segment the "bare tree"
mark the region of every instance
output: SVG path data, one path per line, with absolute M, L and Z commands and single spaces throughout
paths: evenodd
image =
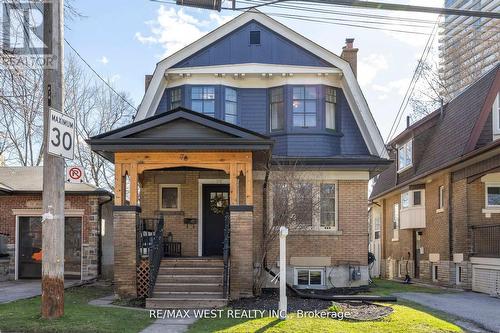
M 473 25 L 465 29 L 449 26 L 443 27 L 448 30 L 454 30 L 454 33 L 447 32 L 440 47 L 442 50 L 441 63 L 429 60 L 419 65 L 420 75 L 413 95 L 410 99 L 410 104 L 412 108 L 411 116 L 413 121 L 417 120 L 439 108 L 441 103 L 445 104 L 453 98 L 463 89 L 478 79 L 488 67 L 497 64 L 500 58 L 500 36 L 498 24 L 495 24 L 494 20 L 490 20 L 479 26 Z M 437 58 L 435 48 L 432 53 Z
M 320 185 L 316 182 L 310 180 L 305 177 L 306 173 L 300 171 L 297 165 L 274 165 L 266 170 L 267 178 L 267 195 L 266 211 L 264 215 L 263 228 L 263 243 L 260 264 L 261 269 L 256 273 L 254 293 L 259 293 L 266 280 L 266 272 L 262 269 L 276 269 L 276 265 L 279 255 L 278 243 L 279 237 L 279 228 L 283 226 L 287 227 L 291 236 L 305 230 L 309 230 L 313 228 L 313 221 L 320 218 L 320 208 L 321 204 Z

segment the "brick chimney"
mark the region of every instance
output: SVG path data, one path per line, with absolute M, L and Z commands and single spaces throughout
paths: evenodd
M 150 74 L 146 75 L 145 76 L 145 91 L 146 91 L 152 79 L 152 76 L 154 75 L 148 75 Z
M 342 49 L 341 57 L 345 60 L 350 64 L 355 76 L 357 76 L 357 56 L 358 48 L 354 48 L 353 46 L 354 42 L 354 38 L 347 38 L 346 40 L 346 44 Z

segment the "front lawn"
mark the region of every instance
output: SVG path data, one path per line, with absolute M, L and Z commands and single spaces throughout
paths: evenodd
M 40 297 L 33 298 L 0 305 L 0 332 L 70 332 L 75 333 L 82 332 L 132 332 L 137 333 L 154 321 L 149 318 L 147 311 L 143 311 L 114 308 L 107 308 L 88 305 L 88 301 L 102 297 L 113 293 L 109 287 L 87 286 L 70 288 L 65 291 L 65 314 L 62 318 L 55 320 L 45 320 L 40 317 Z
M 421 309 L 411 307 L 410 303 L 404 304 L 385 304 L 393 307 L 394 311 L 391 315 L 381 320 L 376 321 L 358 322 L 353 321 L 315 318 L 313 319 L 299 318 L 294 314 L 289 315 L 288 319 L 284 321 L 274 318 L 268 317 L 250 320 L 242 319 L 228 319 L 223 315 L 221 319 L 204 319 L 196 321 L 190 328 L 189 333 L 208 332 L 292 332 L 340 332 L 344 333 L 355 332 L 383 332 L 402 333 L 406 332 L 416 333 L 463 332 L 459 327 L 431 313 L 422 311 Z
M 448 293 L 453 291 L 437 287 L 420 285 L 418 284 L 405 284 L 401 282 L 397 281 L 386 280 L 378 279 L 374 279 L 372 284 L 370 286 L 370 290 L 365 294 L 374 295 L 387 296 L 391 295 L 395 293 L 408 292 L 414 292 L 437 293 Z

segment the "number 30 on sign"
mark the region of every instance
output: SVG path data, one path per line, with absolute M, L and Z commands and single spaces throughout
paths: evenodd
M 68 116 L 56 110 L 51 108 L 49 116 L 49 132 L 48 153 L 54 155 L 63 157 L 72 160 L 74 157 L 74 148 L 75 126 L 75 122 L 74 118 Z

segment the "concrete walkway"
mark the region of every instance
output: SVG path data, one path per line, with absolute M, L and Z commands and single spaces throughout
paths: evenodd
M 190 312 L 189 318 L 180 318 L 176 319 L 172 318 L 158 319 L 151 325 L 139 333 L 183 333 L 187 331 L 189 326 L 197 320 L 191 310 Z
M 18 300 L 30 298 L 41 295 L 41 280 L 18 280 L 16 281 L 10 281 L 0 282 L 0 303 L 7 303 Z M 81 281 L 75 280 L 65 280 L 65 288 L 68 288 L 77 285 L 81 283 Z
M 457 292 L 459 293 L 445 294 L 411 293 L 398 293 L 394 294 L 399 298 L 415 302 L 434 309 L 442 311 L 456 317 L 462 318 L 478 325 L 488 330 L 496 333 L 500 332 L 500 299 L 483 294 L 472 292 Z

